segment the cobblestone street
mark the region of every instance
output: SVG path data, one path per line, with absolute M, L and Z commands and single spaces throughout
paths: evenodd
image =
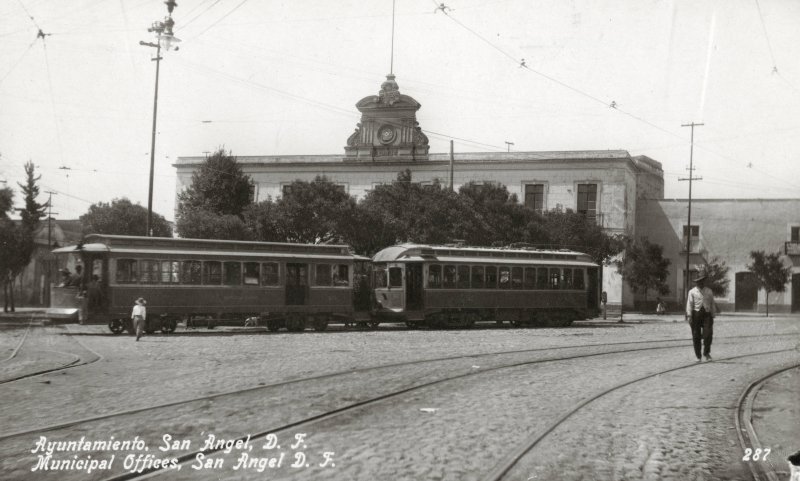
M 291 334 L 229 328 L 186 330 L 182 325 L 174 335 L 150 335 L 137 342 L 130 336 L 112 336 L 104 326 L 3 327 L 0 399 L 0 465 L 5 479 L 100 480 L 146 467 L 155 460 L 188 457 L 186 462 L 162 472 L 162 479 L 381 479 L 434 480 L 535 479 L 606 480 L 643 479 L 706 480 L 753 479 L 736 428 L 740 397 L 751 382 L 800 363 L 800 318 L 720 316 L 715 323 L 714 362 L 694 363 L 689 327 L 680 317 L 626 315 L 626 322 L 585 321 L 563 329 L 480 328 L 468 330 L 407 330 L 385 325 L 376 330 Z M 771 449 L 770 459 L 754 461 L 785 477 L 786 455 L 799 449 L 798 368 L 770 377 L 755 393 L 752 424 L 762 447 Z M 211 435 L 229 440 L 260 434 L 246 445 L 196 456 Z M 107 441 L 140 441 L 127 449 L 99 446 L 71 449 L 61 441 Z M 533 442 L 500 478 L 490 477 L 511 455 Z M 36 469 L 47 453 L 54 460 L 73 461 L 58 470 Z M 99 464 L 88 473 L 89 459 Z M 273 438 L 265 433 L 283 427 Z M 176 444 L 164 444 L 167 433 Z

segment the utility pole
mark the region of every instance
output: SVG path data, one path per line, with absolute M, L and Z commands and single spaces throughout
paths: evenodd
M 50 285 L 52 281 L 52 271 L 51 267 L 52 261 L 51 255 L 52 245 L 51 236 L 52 238 L 52 195 L 58 193 L 51 191 L 46 191 L 49 195 L 47 204 L 48 208 L 47 220 L 48 222 L 48 236 L 47 251 L 48 249 L 45 265 L 45 271 L 46 281 L 44 286 L 46 291 L 45 294 L 47 305 L 50 305 Z
M 510 148 L 512 145 L 516 145 L 512 142 L 506 141 L 503 142 L 507 145 L 507 152 L 510 152 Z
M 702 180 L 702 177 L 694 177 L 693 158 L 693 149 L 694 127 L 697 126 L 703 126 L 703 123 L 699 123 L 691 122 L 692 123 L 680 125 L 683 127 L 691 127 L 690 159 L 689 172 L 689 178 L 679 178 L 678 181 L 689 181 L 688 212 L 687 230 L 686 251 L 686 271 L 684 284 L 684 293 L 687 294 L 689 289 L 690 282 L 690 260 L 692 231 L 691 218 L 692 188 L 692 181 L 697 180 Z

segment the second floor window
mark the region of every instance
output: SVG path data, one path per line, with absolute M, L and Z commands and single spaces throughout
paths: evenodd
M 590 220 L 595 220 L 597 215 L 597 184 L 577 184 L 577 212 L 583 215 Z
M 544 184 L 525 184 L 524 200 L 525 206 L 532 209 L 538 213 L 542 213 L 544 209 Z
M 691 252 L 697 251 L 699 247 L 699 234 L 700 226 L 696 225 L 691 225 L 691 237 L 690 242 Z M 684 225 L 682 235 L 682 250 L 686 250 L 687 238 L 690 230 L 688 225 Z
M 798 243 L 800 242 L 800 226 L 792 226 L 791 229 L 791 239 L 790 237 L 791 242 Z

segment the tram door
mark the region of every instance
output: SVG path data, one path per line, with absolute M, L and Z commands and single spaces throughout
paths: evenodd
M 286 305 L 304 305 L 306 301 L 308 286 L 308 264 L 288 263 L 286 265 Z
M 423 307 L 422 297 L 423 291 L 423 268 L 422 264 L 406 264 L 406 310 L 421 310 Z

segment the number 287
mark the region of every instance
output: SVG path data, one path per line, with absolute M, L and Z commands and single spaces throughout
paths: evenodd
M 746 448 L 742 461 L 766 461 L 767 456 L 770 454 L 771 450 L 770 448 L 760 449 L 756 449 Z

